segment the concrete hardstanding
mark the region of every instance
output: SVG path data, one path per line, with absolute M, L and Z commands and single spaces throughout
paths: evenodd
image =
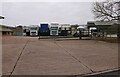
M 3 40 L 3 74 L 9 75 L 10 73 L 13 75 L 78 75 L 91 73 L 100 72 L 98 71 L 112 70 L 116 68 L 118 68 L 118 48 L 117 44 L 113 43 L 108 43 L 99 41 L 87 40 L 57 40 L 59 41 L 52 39 L 42 39 L 38 40 L 38 38 L 34 38 L 16 37 L 9 37 L 4 37 Z M 10 40 L 12 41 L 7 41 Z

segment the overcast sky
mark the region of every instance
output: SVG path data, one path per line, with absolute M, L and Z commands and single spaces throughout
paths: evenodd
M 2 20 L 2 23 L 8 25 L 13 26 L 22 24 L 20 25 L 34 25 L 32 24 L 38 25 L 42 22 L 49 22 L 47 23 L 56 22 L 61 23 L 78 24 L 86 24 L 88 20 L 89 21 L 94 20 L 94 16 L 91 11 L 92 7 L 92 2 L 3 2 L 2 5 L 2 15 L 6 17 L 4 18 L 6 19 Z

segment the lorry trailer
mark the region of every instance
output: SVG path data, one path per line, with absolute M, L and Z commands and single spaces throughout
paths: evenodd
M 50 35 L 49 24 L 45 23 L 41 23 L 39 28 L 40 36 L 49 36 Z

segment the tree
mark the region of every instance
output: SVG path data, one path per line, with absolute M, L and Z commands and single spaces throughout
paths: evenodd
M 6 17 L 0 16 L 0 19 L 4 19 Z
M 120 20 L 120 1 L 106 0 L 108 1 L 102 2 L 97 2 L 93 3 L 93 7 L 92 11 L 95 16 L 95 17 L 97 20 L 108 21 L 116 20 Z

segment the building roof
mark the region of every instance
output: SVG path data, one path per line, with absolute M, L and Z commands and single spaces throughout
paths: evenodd
M 0 32 L 3 31 L 13 32 L 12 31 L 12 30 L 5 26 L 1 25 L 0 26 Z
M 87 26 L 91 26 L 98 25 L 112 25 L 116 23 L 116 24 L 120 24 L 120 22 L 116 21 L 88 21 L 87 24 Z
M 86 28 L 84 26 L 81 26 L 77 27 L 77 29 L 82 28 Z
M 116 21 L 97 21 L 96 20 L 95 25 L 107 25 L 105 26 L 109 25 L 107 26 L 112 25 L 118 22 Z

